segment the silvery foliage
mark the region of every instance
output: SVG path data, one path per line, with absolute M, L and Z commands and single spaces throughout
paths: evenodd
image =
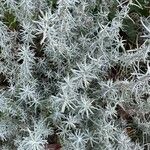
M 99 4 L 99 11 L 93 14 L 92 9 L 96 6 L 98 1 L 94 0 L 58 0 L 56 5 L 57 9 L 53 9 L 51 4 L 56 0 L 2 0 L 0 6 L 0 72 L 1 76 L 5 76 L 5 80 L 8 82 L 7 86 L 0 86 L 0 138 L 2 145 L 0 149 L 6 149 L 29 150 L 44 150 L 44 147 L 47 142 L 47 136 L 53 134 L 53 128 L 58 129 L 57 134 L 63 150 L 125 150 L 129 149 L 140 150 L 144 147 L 136 142 L 132 142 L 126 133 L 124 127 L 118 123 L 115 119 L 117 115 L 115 108 L 117 104 L 123 105 L 126 102 L 129 106 L 133 104 L 139 113 L 134 119 L 145 132 L 149 133 L 150 123 L 147 119 L 138 120 L 138 115 L 142 114 L 149 111 L 150 107 L 149 99 L 145 102 L 143 95 L 150 93 L 150 88 L 149 84 L 150 76 L 149 56 L 150 52 L 150 18 L 141 18 L 141 22 L 144 32 L 142 36 L 144 40 L 143 44 L 137 48 L 126 51 L 124 45 L 125 42 L 119 34 L 120 29 L 123 29 L 123 19 L 128 18 L 129 6 L 135 4 L 131 1 L 126 5 L 121 1 L 117 1 L 118 5 L 121 9 L 117 11 L 112 21 L 108 21 L 108 15 L 113 4 L 113 0 L 101 0 Z M 129 76 L 115 80 L 109 77 L 109 71 L 117 64 L 122 65 L 122 73 L 127 74 L 130 69 Z M 16 30 L 12 30 L 2 21 L 8 11 L 14 15 L 20 27 Z M 142 72 L 140 66 L 141 62 L 145 63 L 147 67 L 146 71 Z M 104 102 L 107 105 L 105 109 L 101 104 Z M 123 49 L 120 53 L 120 47 Z

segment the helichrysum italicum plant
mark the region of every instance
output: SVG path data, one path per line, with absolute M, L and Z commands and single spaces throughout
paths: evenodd
M 149 136 L 150 120 L 149 112 L 150 106 L 149 99 L 150 87 L 150 64 L 149 60 L 150 56 L 150 18 L 148 14 L 149 0 L 131 0 L 127 1 L 119 0 L 28 0 L 2 0 L 0 4 L 0 149 L 5 150 L 9 149 L 20 150 L 44 150 L 48 147 L 58 146 L 65 150 L 136 150 L 149 149 L 150 135 Z M 136 40 L 131 38 L 129 33 L 133 29 L 138 31 L 132 33 L 143 32 L 133 36 Z M 132 13 L 137 13 L 137 8 L 140 12 L 138 20 L 133 17 Z M 132 22 L 131 30 L 125 22 L 125 18 Z M 140 28 L 134 28 L 137 21 Z

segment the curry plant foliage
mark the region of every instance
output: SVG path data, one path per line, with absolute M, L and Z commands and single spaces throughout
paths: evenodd
M 150 6 L 149 0 L 131 0 L 127 1 L 119 0 L 17 0 L 2 0 L 0 4 L 0 149 L 5 150 L 44 150 L 52 144 L 56 145 L 60 145 L 62 150 L 140 150 L 149 149 L 150 135 L 149 131 L 150 127 L 150 59 L 150 15 L 148 9 Z

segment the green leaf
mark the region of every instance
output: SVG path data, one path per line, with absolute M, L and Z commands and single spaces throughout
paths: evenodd
M 130 19 L 126 18 L 125 20 L 124 18 L 123 25 L 123 31 L 127 34 L 128 38 L 129 41 L 133 43 L 135 43 L 138 32 L 138 26 L 137 28 L 136 24 L 133 23 Z
M 135 5 L 130 6 L 130 13 L 133 12 L 134 12 L 140 15 L 141 16 L 143 16 L 148 17 L 150 14 L 150 10 L 149 12 L 150 8 L 149 9 L 150 5 L 150 1 L 148 0 L 138 0 L 138 1 L 142 7 L 142 9 L 138 8 L 140 7 L 134 6 Z M 136 1 L 134 1 L 132 2 L 138 5 Z
M 11 13 L 7 11 L 7 12 L 4 13 L 4 17 L 3 21 L 5 24 L 6 25 L 12 30 L 15 29 L 13 30 L 17 30 L 19 26 L 19 22 L 17 21 L 15 16 Z

